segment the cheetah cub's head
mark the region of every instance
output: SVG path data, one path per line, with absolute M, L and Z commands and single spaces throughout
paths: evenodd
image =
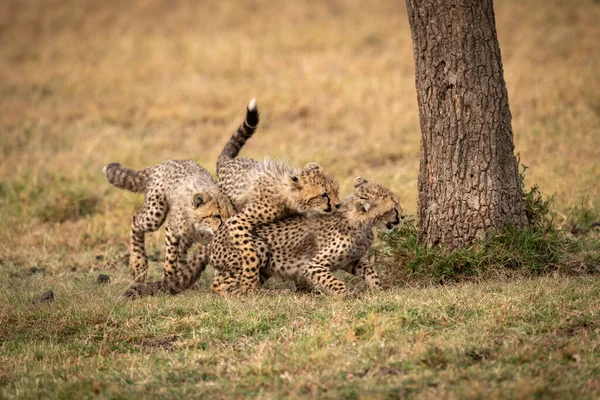
M 197 231 L 203 231 L 211 235 L 214 234 L 223 223 L 234 214 L 234 209 L 229 200 L 226 196 L 218 191 L 206 191 L 193 194 L 192 205 L 194 222 L 194 226 Z
M 376 183 L 369 182 L 363 178 L 357 177 L 354 182 L 354 189 L 353 193 L 350 197 L 351 207 L 351 218 L 370 224 L 376 228 L 389 231 L 399 224 L 401 218 L 404 218 L 404 213 L 399 203 L 399 197 L 388 189 L 383 186 Z
M 324 214 L 334 212 L 340 207 L 341 203 L 339 197 L 339 185 L 337 181 L 329 175 L 325 173 L 322 167 L 316 163 L 310 161 L 299 174 L 288 177 L 290 186 L 292 187 L 292 199 L 298 211 L 301 212 L 313 211 Z

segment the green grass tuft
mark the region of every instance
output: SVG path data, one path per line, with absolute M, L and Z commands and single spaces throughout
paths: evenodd
M 523 229 L 516 229 L 510 225 L 502 230 L 490 232 L 483 240 L 459 250 L 449 251 L 442 246 L 429 248 L 418 240 L 418 232 L 414 219 L 408 218 L 400 227 L 389 233 L 380 233 L 381 245 L 373 251 L 378 262 L 382 264 L 382 272 L 388 283 L 429 280 L 437 282 L 454 281 L 490 276 L 534 276 L 558 270 L 570 273 L 587 273 L 595 271 L 600 267 L 600 258 L 598 240 L 592 237 L 581 239 L 573 238 L 565 231 L 557 227 L 554 222 L 553 197 L 545 196 L 536 184 L 523 193 L 529 225 Z M 579 226 L 581 231 L 589 232 L 597 216 L 590 208 L 575 208 L 571 219 L 573 226 Z M 522 165 L 521 178 L 523 184 L 527 167 Z
M 418 241 L 418 235 L 414 220 L 409 219 L 393 232 L 380 234 L 381 246 L 375 249 L 375 256 L 382 265 L 383 274 L 389 282 L 429 279 L 437 282 L 454 281 L 489 275 L 498 275 L 537 276 L 544 272 L 555 270 L 562 261 L 565 253 L 576 248 L 570 239 L 557 230 L 542 231 L 530 226 L 520 231 L 509 226 L 504 231 L 497 231 L 471 246 L 458 250 L 449 252 L 442 247 L 429 248 Z
M 537 231 L 549 231 L 553 230 L 553 222 L 554 220 L 551 208 L 554 201 L 554 196 L 544 196 L 540 190 L 538 185 L 534 184 L 529 190 L 525 189 L 525 176 L 528 169 L 527 165 L 521 164 L 519 159 L 519 164 L 521 168 L 519 176 L 522 190 L 523 190 L 523 198 L 526 209 L 526 213 L 530 226 Z

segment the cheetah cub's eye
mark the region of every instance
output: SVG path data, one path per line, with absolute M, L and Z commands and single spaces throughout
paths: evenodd
M 326 198 L 328 197 L 328 194 L 325 192 L 324 191 L 321 195 L 321 197 Z
M 194 194 L 192 202 L 192 207 L 197 208 L 206 204 L 213 200 L 213 196 L 209 193 L 201 192 L 203 193 L 198 193 Z
M 205 202 L 201 194 L 195 194 L 193 198 L 192 205 L 195 208 L 197 208 L 203 205 Z

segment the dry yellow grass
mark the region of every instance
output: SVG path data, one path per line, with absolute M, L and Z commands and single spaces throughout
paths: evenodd
M 399 192 L 409 213 L 416 210 L 416 178 L 418 173 L 419 129 L 410 34 L 404 4 L 392 1 L 348 1 L 304 2 L 144 1 L 122 2 L 89 0 L 76 2 L 11 0 L 0 3 L 0 117 L 3 224 L 17 230 L 2 229 L 0 255 L 21 258 L 23 248 L 65 253 L 78 249 L 84 235 L 90 245 L 116 238 L 126 241 L 129 216 L 138 198 L 110 188 L 100 171 L 103 165 L 114 160 L 139 168 L 170 158 L 192 158 L 211 170 L 223 144 L 243 116 L 244 104 L 256 95 L 263 116 L 260 132 L 248 145 L 244 155 L 286 157 L 298 165 L 315 159 L 338 177 L 345 193 L 356 174 L 382 182 Z M 523 163 L 531 167 L 527 180 L 538 183 L 544 192 L 557 195 L 557 208 L 562 211 L 586 195 L 596 200 L 600 192 L 600 54 L 598 47 L 600 9 L 595 2 L 538 1 L 526 2 L 498 2 L 496 16 L 512 112 L 516 146 Z M 41 224 L 38 217 L 51 198 L 59 202 L 66 190 L 101 198 L 98 214 L 61 225 Z

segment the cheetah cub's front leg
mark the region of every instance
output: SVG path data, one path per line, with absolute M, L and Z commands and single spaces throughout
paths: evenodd
M 132 217 L 132 229 L 130 247 L 130 267 L 133 278 L 135 282 L 142 283 L 146 281 L 148 266 L 147 256 L 145 250 L 145 233 L 157 231 L 162 224 L 167 214 L 167 205 L 165 200 L 159 196 L 149 192 L 140 210 Z
M 378 275 L 371 265 L 370 265 L 363 259 L 361 259 L 349 265 L 350 268 L 346 270 L 355 276 L 363 278 L 369 288 L 374 290 L 378 290 L 382 289 L 381 283 Z
M 333 276 L 328 265 L 313 259 L 308 266 L 303 269 L 303 275 L 312 281 L 317 288 L 329 293 L 344 297 L 348 295 L 347 289 L 345 284 Z

